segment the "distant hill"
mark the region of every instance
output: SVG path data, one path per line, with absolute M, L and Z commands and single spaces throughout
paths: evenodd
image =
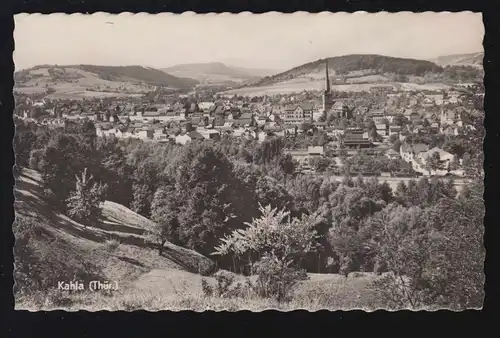
M 175 90 L 180 89 L 189 89 L 194 87 L 198 84 L 197 80 L 176 77 L 157 69 L 140 66 L 110 66 L 88 65 L 68 65 L 64 66 L 54 65 L 40 65 L 32 68 L 19 71 L 14 74 L 16 90 L 25 93 L 42 93 L 51 88 L 52 96 L 70 97 L 93 96 L 123 96 L 140 94 L 151 90 L 158 86 Z
M 371 78 L 362 79 L 369 82 L 382 80 L 381 76 L 389 74 L 412 76 L 422 76 L 426 73 L 440 73 L 444 70 L 439 66 L 429 61 L 391 57 L 379 55 L 344 55 L 346 56 L 333 57 L 326 59 L 321 59 L 308 63 L 299 66 L 273 76 L 262 78 L 251 86 L 266 86 L 292 80 L 303 78 L 314 80 L 320 78 L 324 78 L 326 60 L 328 60 L 329 68 L 331 75 L 337 75 L 344 78 L 355 78 L 371 76 Z M 372 77 L 377 74 L 380 77 Z
M 437 58 L 429 61 L 431 61 L 441 66 L 467 66 L 482 67 L 484 55 L 483 51 L 478 53 L 460 54 L 441 56 Z
M 458 82 L 474 82 L 481 81 L 483 76 L 481 68 L 457 66 L 447 68 L 430 61 L 370 54 L 353 54 L 316 60 L 293 68 L 289 70 L 251 82 L 221 93 L 223 95 L 229 95 L 258 96 L 266 94 L 283 94 L 298 93 L 304 91 L 310 91 L 325 90 L 325 64 L 328 59 L 330 82 L 333 90 L 349 92 L 367 91 L 376 86 L 391 86 L 397 90 L 445 90 L 450 88 Z
M 208 63 L 196 63 L 176 65 L 171 67 L 162 69 L 165 72 L 180 77 L 196 79 L 203 84 L 239 84 L 251 81 L 256 81 L 265 76 L 273 75 L 275 71 L 268 69 L 260 69 L 237 67 L 229 66 L 220 62 L 212 62 Z
M 80 69 L 90 72 L 98 74 L 101 78 L 108 79 L 110 78 L 119 80 L 124 79 L 129 79 L 133 81 L 138 81 L 153 85 L 174 88 L 190 88 L 195 86 L 198 82 L 195 80 L 188 78 L 180 78 L 166 73 L 158 69 L 140 66 L 105 66 L 83 65 L 79 65 Z

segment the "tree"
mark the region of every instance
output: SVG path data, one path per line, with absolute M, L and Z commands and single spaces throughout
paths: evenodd
M 278 162 L 280 167 L 284 174 L 286 181 L 287 176 L 293 174 L 295 170 L 295 163 L 291 155 L 289 154 L 288 154 L 284 156 L 281 156 Z
M 330 159 L 323 157 L 315 157 L 310 159 L 310 163 L 311 165 L 314 169 L 315 170 L 319 172 L 323 172 L 327 170 L 330 165 L 331 162 Z
M 210 254 L 219 238 L 240 224 L 234 218 L 237 213 L 234 206 L 241 197 L 233 175 L 232 165 L 221 151 L 216 149 L 205 143 L 191 144 L 183 148 L 183 152 L 180 157 L 175 163 L 175 189 L 179 194 L 179 199 L 183 201 L 178 213 L 180 236 L 180 241 L 188 247 L 206 255 Z
M 397 126 L 401 126 L 402 124 L 402 115 L 400 114 L 396 114 L 398 115 L 395 115 L 392 122 L 393 122 L 393 124 Z
M 301 128 L 299 129 L 305 132 L 312 128 L 312 124 L 308 122 L 304 122 L 302 123 L 301 123 L 299 128 Z
M 163 250 L 164 244 L 169 241 L 175 244 L 179 244 L 179 223 L 177 218 L 178 210 L 178 203 L 175 190 L 172 186 L 167 185 L 159 188 L 154 195 L 151 208 L 152 209 L 151 214 L 152 219 L 155 223 L 155 227 L 152 232 L 154 238 L 158 245 L 159 254 L 161 255 Z
M 16 164 L 20 167 L 26 167 L 29 163 L 30 153 L 34 144 L 36 140 L 36 135 L 31 130 L 27 129 L 21 129 L 16 126 L 16 132 L 14 136 L 14 140 L 13 144 L 15 156 L 15 160 Z
M 327 142 L 328 144 L 328 137 L 326 133 L 322 132 L 321 133 L 317 133 L 313 138 L 312 143 L 313 146 L 324 146 Z
M 448 171 L 454 171 L 458 169 L 459 165 L 458 157 L 457 156 L 453 156 L 453 157 L 449 164 Z
M 401 206 L 391 205 L 375 215 L 367 221 L 365 245 L 373 248 L 378 259 L 384 261 L 390 273 L 374 283 L 375 288 L 393 302 L 394 307 L 418 309 L 424 307 L 448 307 L 454 310 L 463 310 L 469 308 L 481 308 L 484 296 L 484 273 L 483 268 L 485 253 L 482 239 L 484 232 L 482 225 L 484 214 L 484 208 L 482 182 L 478 181 L 465 187 L 458 198 L 447 196 L 440 199 L 438 203 L 428 208 L 412 207 L 407 209 Z
M 394 143 L 393 141 L 392 148 L 393 150 L 399 153 L 400 151 L 400 150 L 402 143 L 398 138 L 397 141 L 396 139 Z
M 107 187 L 101 183 L 93 182 L 93 176 L 91 175 L 87 178 L 87 169 L 86 167 L 80 177 L 76 176 L 76 189 L 70 195 L 67 201 L 68 215 L 75 220 L 79 222 L 84 222 L 85 226 L 90 223 L 91 224 L 96 222 L 100 214 L 100 205 L 104 200 L 105 191 Z
M 221 243 L 211 255 L 225 255 L 233 253 L 240 257 L 249 252 L 256 252 L 259 258 L 256 263 L 250 263 L 258 275 L 257 285 L 262 297 L 274 297 L 280 302 L 285 301 L 292 288 L 299 280 L 306 279 L 307 275 L 298 268 L 300 258 L 312 250 L 317 235 L 314 227 L 323 220 L 316 214 L 310 215 L 304 215 L 300 218 L 291 218 L 290 213 L 284 210 L 273 209 L 269 206 L 259 208 L 262 214 L 260 219 L 255 219 L 250 223 L 245 223 L 248 228 L 236 230 L 229 235 L 221 239 Z
M 440 160 L 440 156 L 438 152 L 433 152 L 430 157 L 428 157 L 426 164 L 427 170 L 428 168 L 429 173 L 433 173 L 431 172 L 434 171 L 440 168 L 441 165 Z

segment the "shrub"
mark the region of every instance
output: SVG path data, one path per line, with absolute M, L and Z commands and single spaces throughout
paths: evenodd
M 94 176 L 87 177 L 87 169 L 85 168 L 80 179 L 77 175 L 76 180 L 76 189 L 71 194 L 67 201 L 68 211 L 68 215 L 78 222 L 82 222 L 91 223 L 96 221 L 100 213 L 100 203 L 104 201 L 105 192 L 107 187 L 108 186 L 92 182 Z
M 110 252 L 114 251 L 119 247 L 120 243 L 119 241 L 114 239 L 109 239 L 111 240 L 107 240 L 105 244 L 106 250 L 110 251 Z
M 308 279 L 308 277 L 305 270 L 297 269 L 292 266 L 293 261 L 288 261 L 284 264 L 275 257 L 270 255 L 268 256 L 264 256 L 261 260 L 254 264 L 254 269 L 258 276 L 257 282 L 255 288 L 259 296 L 267 298 L 274 298 L 279 302 L 288 301 L 290 300 L 291 292 L 296 284 L 300 281 Z
M 40 166 L 40 161 L 43 155 L 42 150 L 35 149 L 30 152 L 29 161 L 29 163 L 28 164 L 30 168 L 34 170 L 38 170 L 40 169 L 39 164 Z

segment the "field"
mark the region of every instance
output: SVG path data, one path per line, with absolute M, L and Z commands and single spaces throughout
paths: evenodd
M 153 311 L 166 309 L 171 310 L 232 310 L 245 309 L 257 311 L 273 308 L 284 310 L 307 309 L 312 311 L 323 309 L 355 309 L 374 310 L 385 306 L 384 300 L 370 287 L 370 283 L 379 277 L 369 273 L 352 273 L 347 277 L 335 274 L 309 274 L 309 279 L 296 286 L 291 302 L 278 304 L 270 300 L 256 298 L 250 294 L 246 297 L 230 298 L 206 297 L 202 291 L 202 277 L 211 285 L 216 285 L 215 275 L 203 277 L 197 272 L 212 265 L 211 261 L 196 252 L 167 243 L 162 256 L 146 240 L 145 230 L 152 226 L 152 222 L 121 205 L 108 201 L 102 204 L 102 217 L 100 222 L 91 227 L 86 227 L 53 210 L 43 198 L 40 184 L 41 180 L 37 172 L 25 169 L 16 183 L 15 194 L 16 199 L 15 206 L 16 215 L 36 218 L 39 227 L 30 243 L 40 259 L 43 277 L 50 281 L 42 291 L 16 296 L 16 309 L 35 310 L 125 310 L 143 309 Z M 76 279 L 87 283 L 93 280 L 118 282 L 118 290 L 102 292 L 57 290 L 56 280 L 70 281 Z M 245 282 L 245 277 L 235 275 L 236 281 Z M 221 270 L 215 273 L 231 274 Z
M 66 66 L 62 67 L 50 66 L 39 66 L 41 67 L 22 71 L 14 76 L 16 77 L 15 91 L 24 94 L 46 93 L 50 89 L 54 91 L 50 94 L 46 98 L 81 99 L 87 97 L 126 97 L 139 96 L 146 92 L 153 90 L 156 86 L 146 80 L 138 79 L 123 75 L 119 77 L 119 70 L 114 70 L 116 73 L 105 73 L 105 67 L 94 67 L 101 73 L 96 73 L 87 68 L 82 69 L 75 66 Z M 149 75 L 148 72 L 155 74 L 156 70 L 150 70 L 146 68 L 137 67 L 137 75 Z M 166 77 L 166 81 L 171 78 L 178 79 L 162 72 L 158 71 Z M 163 88 L 170 88 L 164 84 Z
M 247 87 L 230 90 L 222 93 L 223 95 L 232 96 L 235 94 L 245 96 L 258 96 L 278 94 L 282 94 L 299 93 L 305 90 L 310 91 L 324 90 L 324 80 L 317 80 L 295 79 L 274 85 L 258 87 Z M 331 87 L 333 91 L 353 92 L 368 91 L 373 87 L 392 85 L 403 90 L 411 91 L 414 90 L 434 90 L 449 89 L 450 86 L 440 83 L 417 84 L 413 83 L 408 83 L 389 82 L 385 83 L 358 83 L 338 85 L 332 85 Z M 360 82 L 362 78 L 357 78 Z

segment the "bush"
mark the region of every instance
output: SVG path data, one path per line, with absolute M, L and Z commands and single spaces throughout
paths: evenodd
M 41 162 L 40 162 L 43 155 L 42 150 L 36 149 L 30 151 L 29 162 L 28 164 L 31 169 L 36 170 L 40 170 L 40 168 L 39 166 Z
M 218 273 L 215 277 L 216 281 L 216 285 L 212 287 L 207 280 L 203 278 L 201 282 L 202 284 L 202 290 L 205 297 L 233 298 L 244 297 L 249 295 L 249 290 L 252 291 L 252 285 L 248 279 L 245 285 L 239 282 L 235 283 L 235 279 L 234 275 L 227 273 Z
M 118 247 L 119 247 L 120 243 L 119 241 L 114 239 L 109 239 L 111 240 L 107 240 L 105 244 L 106 250 L 110 251 L 111 252 L 115 251 Z
M 308 278 L 306 271 L 301 269 L 297 269 L 291 266 L 292 261 L 287 262 L 284 266 L 276 257 L 270 256 L 265 256 L 258 262 L 254 264 L 254 269 L 258 276 L 257 282 L 255 286 L 255 290 L 259 296 L 267 298 L 273 298 L 280 302 L 289 301 L 294 287 L 299 281 L 307 280 Z

